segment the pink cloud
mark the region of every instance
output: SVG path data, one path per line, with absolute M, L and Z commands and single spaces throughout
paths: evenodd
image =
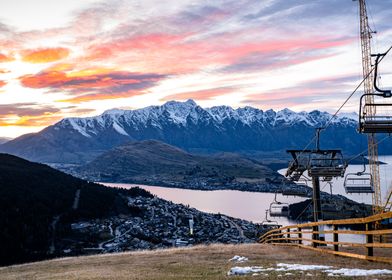
M 224 95 L 230 93 L 231 93 L 235 90 L 231 88 L 212 88 L 214 89 L 209 89 L 203 90 L 184 92 L 166 96 L 160 100 L 163 100 L 161 101 L 180 100 L 186 100 L 190 99 L 199 100 L 209 100 L 214 97 Z

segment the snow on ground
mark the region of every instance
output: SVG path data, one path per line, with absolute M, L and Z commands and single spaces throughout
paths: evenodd
M 314 276 L 308 272 L 316 270 L 328 274 L 328 276 L 375 276 L 392 275 L 392 270 L 386 269 L 372 269 L 368 270 L 364 269 L 346 268 L 335 268 L 331 266 L 321 265 L 290 264 L 278 263 L 276 268 L 271 267 L 269 268 L 264 268 L 260 266 L 232 267 L 228 273 L 228 275 L 247 275 L 245 274 L 259 275 L 262 271 L 264 276 L 266 271 L 267 272 L 271 271 L 286 272 L 285 276 L 292 275 L 293 270 L 302 273 L 307 270 L 306 276 Z M 247 262 L 248 258 L 239 256 L 234 256 L 230 261 L 244 262 L 239 260 L 243 260 Z M 283 275 L 279 274 L 278 277 Z
M 331 266 L 319 265 L 310 265 L 296 264 L 292 264 L 278 263 L 277 266 L 278 268 L 274 270 L 279 271 L 296 271 L 296 270 L 300 271 L 319 270 L 328 269 L 332 268 Z
M 230 261 L 236 262 L 240 263 L 248 261 L 248 258 L 247 257 L 235 255 L 234 257 L 229 260 Z
M 249 267 L 250 266 L 246 267 L 235 267 L 231 268 L 229 272 L 228 273 L 229 277 L 231 275 L 242 275 L 251 274 L 249 273 L 255 274 L 263 271 L 263 268 L 261 267 L 255 266 Z
M 392 270 L 384 269 L 374 269 L 370 270 L 362 269 L 354 269 L 343 268 L 339 269 L 333 269 L 323 271 L 330 274 L 327 275 L 332 276 L 366 276 L 385 275 L 392 275 Z

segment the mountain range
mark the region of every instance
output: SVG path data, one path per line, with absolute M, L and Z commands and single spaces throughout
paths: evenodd
M 170 101 L 161 106 L 152 106 L 135 110 L 123 110 L 117 109 L 109 110 L 98 116 L 83 118 L 66 118 L 48 127 L 37 133 L 27 134 L 0 145 L 0 151 L 16 155 L 34 161 L 49 163 L 83 164 L 92 160 L 106 151 L 130 141 L 138 141 L 150 139 L 158 140 L 191 152 L 201 153 L 234 152 L 247 154 L 277 151 L 283 155 L 286 149 L 303 149 L 315 133 L 315 129 L 323 126 L 330 121 L 332 114 L 315 110 L 310 112 L 294 112 L 288 109 L 279 111 L 269 110 L 265 111 L 250 107 L 234 109 L 227 106 L 219 106 L 208 108 L 202 108 L 192 100 L 184 102 Z M 341 148 L 347 154 L 355 154 L 366 149 L 366 136 L 357 133 L 357 114 L 342 114 L 331 120 L 331 125 L 321 133 L 321 148 Z M 392 143 L 386 141 L 380 149 L 380 153 L 386 152 L 392 148 Z

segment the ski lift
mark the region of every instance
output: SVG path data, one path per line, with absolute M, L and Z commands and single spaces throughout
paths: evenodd
M 265 220 L 262 221 L 261 224 L 262 227 L 280 227 L 277 221 L 275 221 L 268 219 L 268 215 L 269 209 L 266 209 L 265 212 Z
M 377 87 L 377 74 L 378 66 L 380 58 L 384 57 L 387 53 L 381 54 L 373 55 L 371 56 L 376 56 L 375 65 L 374 83 L 374 88 L 376 91 L 376 93 L 367 93 L 362 95 L 360 99 L 359 118 L 359 132 L 364 133 L 392 133 L 392 114 L 390 109 L 392 108 L 392 102 L 387 102 L 389 103 L 381 102 L 386 98 L 390 98 L 392 94 L 391 90 L 383 90 Z
M 268 217 L 268 209 L 266 209 L 265 214 L 265 220 L 264 220 L 259 224 L 258 231 L 258 235 L 262 236 L 262 235 L 271 230 L 280 228 L 282 226 L 280 225 L 279 225 L 277 221 L 269 220 Z
M 344 182 L 344 186 L 346 191 L 346 193 L 374 193 L 374 187 L 373 178 L 371 174 L 370 173 L 366 173 L 366 168 L 364 156 L 362 154 L 363 160 L 363 170 L 359 172 L 355 173 L 348 173 L 345 178 Z
M 277 198 L 277 193 L 275 193 L 275 197 L 273 202 L 270 204 L 269 211 L 271 217 L 288 217 L 289 215 L 289 205 L 288 203 L 284 203 L 277 201 L 276 196 Z
M 313 178 L 314 177 L 322 177 L 326 181 L 331 181 L 335 177 L 343 177 L 347 166 L 343 159 L 342 151 L 337 149 L 320 150 L 320 132 L 323 128 L 318 128 L 316 132 L 317 139 L 316 146 L 316 150 L 288 150 L 287 152 L 291 153 L 293 160 L 290 164 L 286 172 L 286 177 L 288 177 L 294 181 L 298 181 L 303 174 L 305 170 L 308 170 L 308 175 Z
M 317 150 L 312 153 L 310 161 L 310 166 L 308 171 L 309 177 L 323 177 L 325 181 L 330 181 L 334 177 L 343 177 L 345 172 L 346 166 L 343 159 L 343 156 L 340 150 Z

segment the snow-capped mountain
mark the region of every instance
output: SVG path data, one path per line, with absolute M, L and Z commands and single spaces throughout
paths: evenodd
M 280 126 L 286 126 L 296 124 L 302 124 L 311 127 L 319 127 L 324 125 L 331 119 L 332 115 L 326 112 L 314 111 L 309 113 L 305 112 L 297 113 L 288 109 L 286 109 L 276 112 L 272 110 L 264 111 L 251 107 L 247 107 L 235 109 L 227 106 L 218 106 L 204 109 L 199 106 L 192 100 L 183 102 L 170 101 L 161 106 L 150 106 L 142 109 L 132 110 L 126 110 L 114 109 L 106 111 L 100 116 L 85 118 L 68 118 L 64 119 L 55 125 L 55 130 L 66 129 L 70 129 L 75 131 L 86 137 L 93 137 L 108 129 L 112 129 L 117 133 L 126 136 L 134 137 L 134 130 L 142 130 L 150 126 L 162 129 L 168 125 L 185 128 L 190 126 L 199 124 L 220 126 L 226 122 L 234 122 L 238 125 L 249 126 L 259 126 L 269 128 Z M 355 113 L 336 117 L 332 122 L 348 125 L 356 125 Z
M 187 150 L 222 151 L 238 152 L 245 151 L 271 151 L 284 150 L 290 148 L 302 148 L 315 133 L 315 128 L 322 127 L 331 120 L 332 115 L 326 112 L 315 111 L 297 113 L 287 109 L 276 112 L 272 110 L 263 111 L 252 107 L 247 107 L 235 109 L 227 106 L 218 106 L 210 108 L 199 107 L 192 99 L 185 102 L 170 101 L 161 106 L 150 106 L 142 109 L 132 110 L 125 110 L 115 109 L 109 110 L 98 116 L 85 118 L 66 118 L 38 133 L 24 135 L 0 146 L 0 150 L 37 161 L 47 162 L 79 163 L 91 160 L 102 152 L 128 141 L 151 139 L 156 139 Z M 338 116 L 331 121 L 331 125 L 322 135 L 322 144 L 329 148 L 341 147 L 351 152 L 359 149 L 360 137 L 356 132 L 357 122 L 353 114 Z

